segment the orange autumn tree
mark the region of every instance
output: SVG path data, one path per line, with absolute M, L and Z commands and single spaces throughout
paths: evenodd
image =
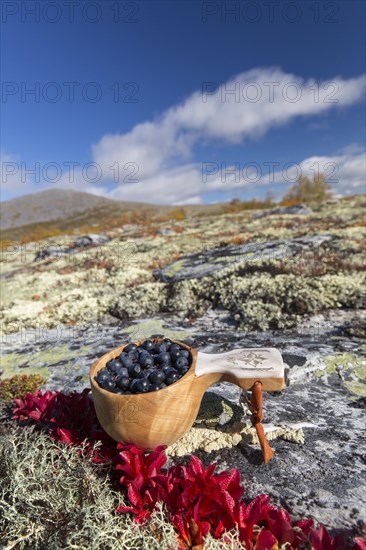
M 331 186 L 327 183 L 325 174 L 318 174 L 313 176 L 313 180 L 306 176 L 300 176 L 295 184 L 290 188 L 288 192 L 284 197 L 282 204 L 287 205 L 302 203 L 303 202 L 309 204 L 314 203 L 318 204 L 332 197 L 330 192 Z

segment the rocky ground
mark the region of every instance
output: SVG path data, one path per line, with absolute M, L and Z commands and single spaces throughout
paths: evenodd
M 239 387 L 224 383 L 216 385 L 205 395 L 197 421 L 185 438 L 167 450 L 172 460 L 194 451 L 206 464 L 217 461 L 221 468 L 239 467 L 248 499 L 266 491 L 295 517 L 313 517 L 332 529 L 347 528 L 365 519 L 365 415 L 366 343 L 364 337 L 366 306 L 365 296 L 363 199 L 359 197 L 326 204 L 313 210 L 295 214 L 243 212 L 187 219 L 180 222 L 142 226 L 130 225 L 102 236 L 94 236 L 81 240 L 71 236 L 24 245 L 14 243 L 2 252 L 2 379 L 18 373 L 41 373 L 48 381 L 45 388 L 67 391 L 88 386 L 88 369 L 96 358 L 126 341 L 162 334 L 181 340 L 206 352 L 219 352 L 241 347 L 274 346 L 281 351 L 286 367 L 287 387 L 282 393 L 265 394 L 265 428 L 276 455 L 266 466 L 262 464 L 260 452 Z

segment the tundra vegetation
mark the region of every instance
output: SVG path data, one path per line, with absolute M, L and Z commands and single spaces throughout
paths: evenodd
M 44 548 L 150 549 L 301 548 L 332 550 L 344 548 L 365 549 L 360 520 L 362 494 L 352 480 L 360 463 L 360 409 L 365 398 L 365 273 L 365 198 L 358 196 L 328 200 L 325 180 L 301 180 L 284 200 L 289 207 L 305 201 L 312 208 L 308 214 L 265 213 L 277 207 L 269 196 L 264 203 L 235 201 L 203 213 L 182 207 L 156 217 L 145 211 L 124 219 L 113 217 L 104 225 L 79 224 L 53 227 L 47 221 L 25 239 L 20 231 L 7 234 L 2 246 L 1 329 L 5 350 L 0 369 L 0 543 L 6 549 L 40 550 Z M 133 340 L 135 322 L 148 338 L 158 330 L 168 337 L 185 340 L 192 333 L 198 346 L 206 338 L 210 319 L 210 342 L 215 342 L 216 318 L 225 318 L 227 343 L 242 343 L 255 334 L 259 345 L 269 330 L 278 335 L 289 369 L 290 384 L 282 398 L 267 396 L 274 419 L 270 439 L 278 436 L 287 447 L 276 446 L 279 458 L 266 473 L 259 471 L 253 451 L 243 442 L 256 443 L 231 399 L 221 400 L 219 409 L 206 417 L 202 409 L 188 440 L 170 449 L 157 451 L 150 459 L 134 448 L 116 448 L 101 432 L 87 393 L 69 394 L 77 380 L 87 385 L 87 365 L 113 341 L 111 337 L 94 347 L 87 342 L 88 326 L 121 327 Z M 40 331 L 58 331 L 62 326 L 81 330 L 74 342 L 27 344 L 22 337 Z M 178 278 L 184 272 L 189 274 L 190 256 L 199 253 L 218 268 L 209 275 Z M 316 318 L 331 325 L 325 341 L 302 340 L 296 329 L 314 325 Z M 270 502 L 261 487 L 276 486 L 278 478 L 293 500 Z M 98 232 L 109 238 L 103 245 L 72 247 L 77 236 Z M 216 250 L 238 250 L 235 260 L 218 264 Z M 269 252 L 242 253 L 240 247 L 270 243 Z M 308 520 L 324 510 L 328 530 Z M 320 490 L 307 502 L 306 488 L 316 478 Z M 36 262 L 38 252 L 50 248 L 71 252 L 46 255 Z M 296 239 L 324 236 L 318 244 L 302 245 Z M 332 529 L 333 517 L 342 528 L 343 542 Z M 65 394 L 49 393 L 66 379 Z M 233 430 L 215 430 L 224 417 Z M 329 438 L 339 443 L 339 449 L 326 447 Z M 352 498 L 361 502 L 358 512 L 351 507 Z M 209 463 L 218 458 L 217 475 Z M 172 278 L 157 277 L 158 273 L 172 273 Z M 289 516 L 285 508 L 303 512 Z M 241 480 L 248 471 L 244 494 Z M 336 491 L 343 491 L 346 506 Z M 327 501 L 336 494 L 334 507 Z M 210 432 L 223 437 L 210 439 Z

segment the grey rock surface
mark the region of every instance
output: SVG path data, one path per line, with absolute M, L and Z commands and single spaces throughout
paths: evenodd
M 168 282 L 175 282 L 183 280 L 215 275 L 222 270 L 236 263 L 254 262 L 264 260 L 282 259 L 294 256 L 301 251 L 318 247 L 324 243 L 333 240 L 334 236 L 330 234 L 307 236 L 285 240 L 277 240 L 264 242 L 250 243 L 239 245 L 229 245 L 182 257 L 175 261 L 168 264 L 162 268 L 154 271 L 155 278 L 161 281 Z
M 73 241 L 73 243 L 69 246 L 50 246 L 42 249 L 37 252 L 35 256 L 34 261 L 41 261 L 48 258 L 53 257 L 57 257 L 66 256 L 71 254 L 76 253 L 83 249 L 93 246 L 102 245 L 108 242 L 111 239 L 107 236 L 102 234 L 91 234 L 79 237 Z
M 313 210 L 305 204 L 296 205 L 285 207 L 276 208 L 255 214 L 254 217 L 258 219 L 273 215 L 309 215 L 313 213 Z

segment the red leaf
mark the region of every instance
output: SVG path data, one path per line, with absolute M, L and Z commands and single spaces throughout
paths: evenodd
M 219 538 L 221 538 L 225 530 L 224 526 L 222 522 L 223 521 L 219 521 L 219 522 L 216 528 L 214 533 L 214 537 L 218 539 Z
M 272 550 L 273 547 L 277 547 L 277 542 L 278 542 L 276 538 L 269 530 L 263 529 L 259 532 L 259 533 L 255 546 L 255 550 Z
M 57 427 L 57 432 L 60 437 L 60 440 L 65 443 L 70 444 L 76 444 L 77 442 L 74 437 L 69 430 L 58 428 Z
M 139 512 L 138 511 L 136 508 L 125 506 L 121 506 L 116 509 L 116 512 L 120 513 L 130 512 L 135 514 Z
M 142 499 L 140 493 L 136 487 L 135 486 L 133 482 L 129 484 L 127 493 L 130 501 L 136 508 L 140 508 L 142 505 Z
M 246 512 L 246 521 L 249 528 L 252 529 L 256 525 L 258 525 L 260 519 L 262 514 L 262 510 L 264 506 L 268 503 L 269 499 L 268 495 L 261 494 L 256 497 L 248 506 Z
M 366 538 L 356 537 L 354 539 L 354 544 L 352 548 L 352 550 L 366 550 Z
M 200 459 L 194 455 L 190 455 L 191 461 L 190 465 L 189 466 L 190 470 L 196 475 L 199 475 L 204 473 L 205 471 L 202 463 Z
M 290 517 L 287 511 L 283 509 L 271 509 L 265 521 L 267 527 L 274 535 L 277 539 L 280 545 L 287 543 L 293 544 L 292 543 L 295 538 L 291 523 Z
M 332 540 L 326 528 L 322 524 L 317 531 L 312 527 L 311 534 L 311 542 L 314 550 L 332 550 Z
M 314 521 L 311 519 L 304 519 L 299 521 L 298 521 L 296 525 L 305 533 L 305 535 L 309 536 L 311 532 L 311 528 L 314 527 Z
M 177 528 L 180 535 L 183 540 L 187 545 L 189 548 L 191 545 L 191 536 L 188 523 L 184 515 L 177 514 L 173 514 L 171 518 L 173 525 Z

